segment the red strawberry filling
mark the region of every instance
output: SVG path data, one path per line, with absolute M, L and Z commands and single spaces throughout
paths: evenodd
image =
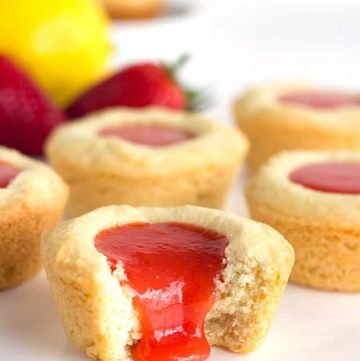
M 278 98 L 281 103 L 297 105 L 309 107 L 317 109 L 333 109 L 341 107 L 350 106 L 360 106 L 360 98 L 350 95 L 341 93 L 325 92 L 317 92 L 294 92 L 282 95 Z
M 15 167 L 11 165 L 0 161 L 0 188 L 6 188 L 11 181 L 17 176 L 20 171 L 20 170 Z
M 195 137 L 195 135 L 185 130 L 181 129 L 156 125 L 128 125 L 124 126 L 113 126 L 102 129 L 99 133 L 101 136 L 112 137 L 118 137 L 134 143 L 152 146 L 165 146 L 180 143 Z
M 111 228 L 103 231 L 96 236 L 95 243 L 97 250 L 106 256 L 112 270 L 116 268 L 117 262 L 121 262 L 124 267 L 129 287 L 134 291 L 135 295 L 133 302 L 140 316 L 142 335 L 141 340 L 133 346 L 132 356 L 135 361 L 199 361 L 207 359 L 210 353 L 210 347 L 204 335 L 204 318 L 214 303 L 215 285 L 215 280 L 221 278 L 221 272 L 225 266 L 225 249 L 228 243 L 227 238 L 216 232 L 193 225 L 180 223 L 160 223 L 156 224 L 140 223 L 133 223 L 127 225 Z
M 360 194 L 360 163 L 352 162 L 326 162 L 322 163 L 317 163 L 305 165 L 293 170 L 289 177 L 292 182 L 299 184 L 307 188 L 319 191 L 346 194 Z

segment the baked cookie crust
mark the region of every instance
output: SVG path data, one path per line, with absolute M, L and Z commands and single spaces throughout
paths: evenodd
M 285 104 L 278 101 L 278 97 L 289 92 L 302 91 L 325 91 L 309 85 L 293 84 L 265 86 L 252 88 L 234 102 L 234 111 L 236 123 L 249 139 L 251 145 L 248 160 L 249 169 L 252 174 L 274 154 L 287 150 L 360 150 L 360 125 L 358 120 L 360 116 L 360 106 L 349 106 L 333 109 L 313 109 L 308 107 L 291 104 Z
M 258 173 L 249 180 L 246 187 L 246 195 L 251 215 L 254 219 L 268 224 L 276 229 L 285 236 L 294 247 L 296 255 L 296 260 L 291 277 L 292 281 L 304 285 L 322 289 L 344 291 L 360 291 L 360 195 L 351 195 L 316 191 L 290 181 L 289 174 L 295 169 L 307 164 L 331 161 L 343 161 L 360 162 L 360 153 L 342 152 L 285 152 L 272 158 L 262 167 Z
M 157 109 L 137 110 L 118 108 L 97 113 L 71 124 L 64 125 L 54 132 L 46 145 L 46 153 L 50 162 L 53 166 L 70 186 L 70 198 L 68 206 L 68 215 L 77 216 L 102 206 L 117 204 L 128 204 L 134 206 L 175 206 L 189 204 L 217 208 L 221 208 L 231 185 L 247 151 L 248 144 L 244 136 L 236 130 L 202 116 Z M 119 138 L 98 136 L 98 131 L 109 126 L 133 125 L 150 124 L 179 128 L 194 133 L 196 137 L 185 142 L 168 146 L 154 147 L 132 143 Z
M 0 189 L 0 289 L 11 287 L 15 286 L 33 277 L 41 269 L 40 250 L 40 239 L 43 232 L 53 227 L 60 221 L 67 198 L 68 190 L 61 178 L 47 166 L 22 155 L 16 151 L 0 146 L 0 160 L 19 168 L 20 172 L 10 183 L 7 187 Z
M 133 208 L 129 206 L 112 206 L 98 209 L 81 217 L 67 221 L 44 235 L 42 243 L 42 255 L 49 282 L 64 324 L 65 330 L 71 342 L 79 349 L 91 357 L 102 361 L 117 361 L 130 360 L 130 348 L 141 336 L 141 330 L 137 314 L 132 305 L 133 293 L 125 283 L 120 286 L 119 280 L 126 280 L 125 272 L 119 263 L 115 273 L 111 273 L 106 257 L 96 250 L 94 244 L 95 237 L 101 230 L 134 222 L 178 222 L 191 224 L 214 230 L 228 237 L 229 243 L 225 253 L 227 265 L 223 272 L 222 279 L 216 286 L 216 301 L 205 322 L 205 330 L 209 343 L 227 348 L 235 352 L 244 353 L 250 352 L 259 346 L 266 334 L 278 305 L 294 261 L 293 249 L 279 233 L 265 225 L 241 218 L 226 212 L 191 206 L 172 208 Z
M 162 12 L 165 7 L 165 0 L 102 0 L 102 1 L 112 17 L 116 18 L 129 19 L 141 19 L 150 18 L 158 15 Z

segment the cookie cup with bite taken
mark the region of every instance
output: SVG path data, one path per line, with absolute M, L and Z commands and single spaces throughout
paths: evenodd
M 42 255 L 49 282 L 70 341 L 79 349 L 92 358 L 103 361 L 118 361 L 159 357 L 166 355 L 171 359 L 178 357 L 207 357 L 210 351 L 209 344 L 221 346 L 238 353 L 247 353 L 257 348 L 264 338 L 278 305 L 294 261 L 293 249 L 280 234 L 268 226 L 221 211 L 191 206 L 172 208 L 133 208 L 129 206 L 111 206 L 102 208 L 64 223 L 45 235 L 42 242 Z

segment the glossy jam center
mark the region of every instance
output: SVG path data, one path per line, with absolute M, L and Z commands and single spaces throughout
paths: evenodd
M 20 171 L 20 170 L 15 167 L 11 165 L 0 161 L 0 188 L 6 188 L 11 181 L 15 178 Z
M 220 278 L 221 272 L 225 266 L 224 257 L 225 249 L 228 243 L 225 237 L 213 231 L 192 225 L 179 223 L 160 223 L 156 224 L 140 223 L 134 223 L 102 231 L 95 239 L 95 245 L 98 251 L 107 257 L 112 271 L 116 268 L 117 261 L 122 263 L 128 280 L 128 284 L 135 293 L 134 304 L 140 315 L 142 334 L 142 339 L 132 348 L 132 356 L 135 361 L 197 361 L 204 360 L 210 355 L 210 347 L 204 335 L 204 318 L 214 302 L 215 280 Z
M 303 106 L 320 109 L 331 109 L 348 106 L 360 106 L 360 98 L 348 94 L 329 92 L 294 92 L 279 96 L 279 101 L 283 103 Z
M 195 137 L 195 135 L 183 129 L 154 125 L 128 125 L 126 126 L 115 126 L 102 129 L 99 134 L 103 136 L 114 137 L 118 137 L 134 143 L 152 146 L 164 146 L 183 142 Z
M 326 162 L 320 163 L 309 164 L 296 169 L 290 174 L 290 180 L 305 187 L 315 190 L 326 192 L 346 194 L 360 194 L 360 163 L 352 162 Z

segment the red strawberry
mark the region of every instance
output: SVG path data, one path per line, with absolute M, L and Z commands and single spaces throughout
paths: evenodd
M 38 155 L 42 154 L 43 144 L 49 132 L 57 125 L 65 120 L 65 115 L 55 107 L 52 103 L 29 78 L 24 72 L 3 56 L 0 56 L 0 144 L 17 149 L 25 153 L 33 155 Z
M 193 108 L 191 103 L 194 98 L 195 92 L 190 92 L 185 90 L 176 79 L 175 74 L 178 70 L 186 61 L 188 57 L 181 57 L 177 63 L 172 67 L 157 63 L 143 63 L 132 65 L 116 73 L 86 92 L 72 105 L 67 110 L 68 115 L 73 118 L 81 116 L 87 113 L 114 106 L 124 106 L 138 108 L 154 105 L 177 110 L 183 110 Z

